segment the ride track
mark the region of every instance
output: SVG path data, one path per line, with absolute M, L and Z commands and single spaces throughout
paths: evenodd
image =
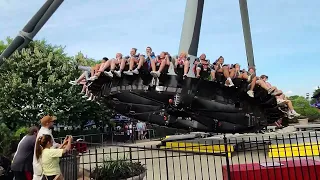
M 147 69 L 142 68 L 139 75 L 128 76 L 124 75 L 119 78 L 116 77 L 112 79 L 103 76 L 90 84 L 89 88 L 92 92 L 105 98 L 107 104 L 118 112 L 136 119 L 162 125 L 193 130 L 209 132 L 228 132 L 232 133 L 243 132 L 256 132 L 267 126 L 267 125 L 285 117 L 286 106 L 281 110 L 277 105 L 276 98 L 268 94 L 267 91 L 259 87 L 255 87 L 255 97 L 251 98 L 246 94 L 248 87 L 248 83 L 240 79 L 234 79 L 235 87 L 224 87 L 225 79 L 222 74 L 216 74 L 217 80 L 214 82 L 205 80 L 204 75 L 199 79 L 194 78 L 194 72 L 190 70 L 187 78 L 183 79 L 181 69 L 178 68 L 175 73 L 172 67 L 166 67 L 166 69 L 159 78 L 159 84 L 150 84 L 152 77 Z M 187 0 L 185 15 L 180 44 L 179 52 L 187 52 L 191 55 L 189 64 L 193 65 L 197 54 L 201 24 L 204 0 Z M 48 0 L 28 23 L 14 40 L 0 56 L 0 66 L 3 62 L 4 58 L 10 57 L 13 52 L 26 47 L 61 4 L 65 0 Z M 254 67 L 254 61 L 250 28 L 248 12 L 246 0 L 239 0 L 242 23 L 248 63 L 249 67 Z

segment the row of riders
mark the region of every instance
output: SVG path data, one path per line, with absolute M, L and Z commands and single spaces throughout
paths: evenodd
M 166 66 L 169 66 L 172 61 L 175 69 L 180 68 L 183 72 L 183 77 L 187 77 L 191 65 L 187 53 L 181 52 L 177 57 L 173 57 L 167 52 L 162 52 L 157 56 L 154 54 L 151 47 L 147 47 L 145 55 L 141 54 L 137 54 L 137 49 L 133 47 L 130 51 L 130 55 L 125 57 L 121 53 L 117 53 L 115 58 L 109 60 L 107 57 L 103 58 L 100 64 L 98 64 L 92 67 L 78 67 L 84 71 L 81 76 L 76 80 L 69 83 L 74 85 L 79 84 L 83 84 L 82 94 L 83 92 L 85 97 L 89 96 L 88 100 L 94 100 L 95 97 L 88 91 L 87 82 L 92 82 L 99 78 L 102 73 L 111 78 L 114 76 L 120 77 L 124 74 L 130 76 L 140 73 L 140 69 L 145 65 L 150 72 L 150 73 L 154 78 L 158 78 L 164 71 Z M 221 55 L 212 65 L 208 59 L 207 59 L 205 54 L 201 54 L 199 58 L 196 58 L 192 69 L 194 72 L 196 77 L 199 78 L 203 72 L 210 74 L 210 81 L 216 81 L 216 73 L 222 73 L 226 79 L 224 86 L 230 87 L 234 86 L 233 79 L 238 78 L 245 80 L 249 83 L 249 89 L 247 92 L 248 96 L 254 98 L 254 88 L 257 84 L 262 88 L 268 91 L 269 94 L 275 96 L 279 105 L 287 105 L 289 109 L 287 113 L 289 117 L 296 117 L 301 116 L 294 109 L 291 101 L 285 96 L 281 90 L 267 82 L 268 78 L 266 75 L 256 76 L 256 72 L 254 67 L 249 67 L 248 70 L 244 69 L 240 69 L 240 64 L 224 64 L 224 59 Z M 128 71 L 124 71 L 127 64 L 129 67 Z

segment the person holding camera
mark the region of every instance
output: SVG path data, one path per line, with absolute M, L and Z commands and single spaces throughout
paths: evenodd
M 60 146 L 58 149 L 51 148 L 53 145 L 53 139 L 51 135 L 47 134 L 45 134 L 37 139 L 36 146 L 36 156 L 37 160 L 41 163 L 42 167 L 42 180 L 62 180 L 64 179 L 62 174 L 61 173 L 59 162 L 60 162 L 60 157 L 71 149 L 72 137 L 73 136 L 67 136 L 64 141 Z

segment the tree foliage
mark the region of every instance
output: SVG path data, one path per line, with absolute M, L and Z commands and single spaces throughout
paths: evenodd
M 91 66 L 90 67 L 95 65 L 99 63 L 99 62 L 91 58 L 85 57 L 83 53 L 81 52 L 79 52 L 75 57 L 74 59 L 77 65 L 87 66 Z
M 58 117 L 58 122 L 67 125 L 83 125 L 89 120 L 93 120 L 97 122 L 103 121 L 107 121 L 110 113 L 106 107 L 101 106 L 95 102 L 88 101 L 80 96 L 80 87 L 75 87 L 68 84 L 69 81 L 77 78 L 80 74 L 77 68 L 79 62 L 72 57 L 68 57 L 61 46 L 54 46 L 49 44 L 44 41 L 35 41 L 29 44 L 28 48 L 24 49 L 20 52 L 15 52 L 10 58 L 5 60 L 4 64 L 0 67 L 0 120 L 6 124 L 11 130 L 26 125 L 37 124 L 42 116 L 48 114 L 54 115 Z M 93 63 L 89 60 L 88 64 Z
M 310 121 L 315 120 L 320 118 L 320 112 L 315 108 L 310 106 L 310 105 L 309 101 L 305 98 L 301 96 L 292 96 L 288 98 L 292 101 L 295 110 L 300 114 L 303 116 L 304 116 L 308 117 Z
M 314 96 L 320 93 L 320 88 L 319 88 L 314 91 L 312 96 Z M 311 104 L 312 104 L 316 103 L 316 99 L 312 98 L 314 99 L 311 99 Z

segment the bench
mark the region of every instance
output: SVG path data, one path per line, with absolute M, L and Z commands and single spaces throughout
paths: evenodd
M 310 124 L 308 125 L 296 125 L 293 127 L 297 130 L 295 131 L 303 131 L 312 130 L 316 130 L 314 131 L 320 130 L 320 124 Z

